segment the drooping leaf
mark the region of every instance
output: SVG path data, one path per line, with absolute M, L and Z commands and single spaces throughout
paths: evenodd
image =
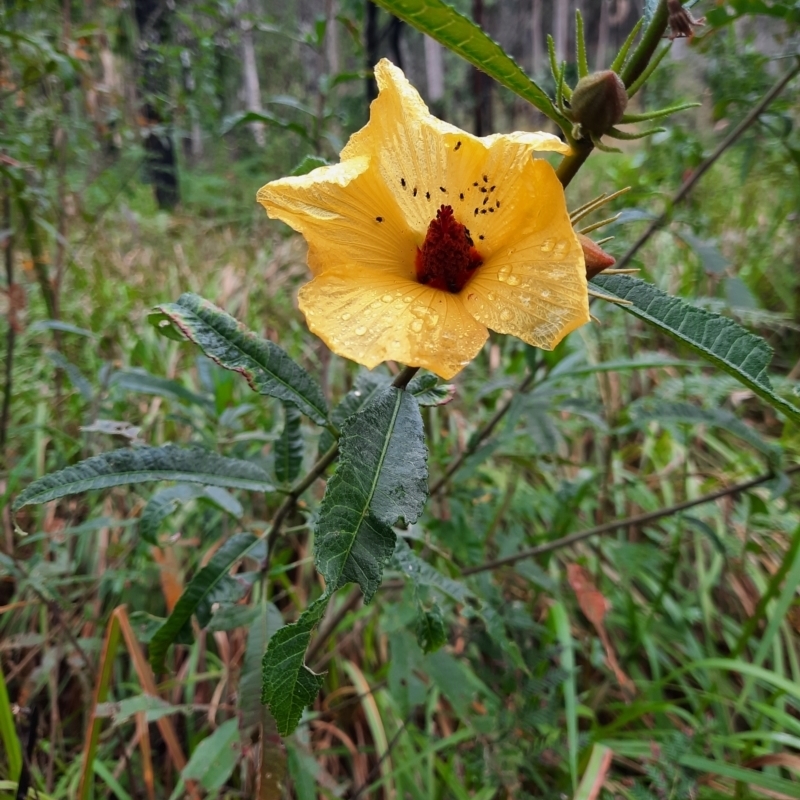
M 282 483 L 288 483 L 294 480 L 300 472 L 303 459 L 304 444 L 300 426 L 301 416 L 299 409 L 292 404 L 284 403 L 284 425 L 280 436 L 276 441 L 274 447 L 274 466 L 277 479 Z
M 186 388 L 177 381 L 154 375 L 142 369 L 115 372 L 111 379 L 110 385 L 131 391 L 185 402 L 190 405 L 198 405 L 209 410 L 213 409 L 213 404 L 209 398 L 198 394 Z
M 415 396 L 420 406 L 435 406 L 447 404 L 452 400 L 455 393 L 455 388 L 453 384 L 440 384 L 437 376 L 431 373 L 423 372 L 414 377 L 407 386 L 407 391 Z
M 185 780 L 198 781 L 207 792 L 216 794 L 227 782 L 241 757 L 242 748 L 238 728 L 238 719 L 234 717 L 224 722 L 209 736 L 200 742 L 180 775 Z
M 165 671 L 164 659 L 168 649 L 178 634 L 189 621 L 201 603 L 228 575 L 230 569 L 254 547 L 259 540 L 252 533 L 237 533 L 218 549 L 207 565 L 195 575 L 185 589 L 168 618 L 151 639 L 149 650 L 149 659 L 154 671 L 158 673 Z
M 274 489 L 266 472 L 256 465 L 246 461 L 224 457 L 199 447 L 183 448 L 171 444 L 160 447 L 123 448 L 86 459 L 78 464 L 47 475 L 33 482 L 16 499 L 12 507 L 15 511 L 26 505 L 43 503 L 65 496 L 87 491 L 158 480 L 171 480 L 263 492 L 268 492 Z
M 376 0 L 377 4 L 396 16 L 439 42 L 527 101 L 566 130 L 572 129 L 569 122 L 560 114 L 545 91 L 533 81 L 515 61 L 475 23 L 441 0 Z
M 411 524 L 419 517 L 427 495 L 427 467 L 421 415 L 416 400 L 408 393 L 390 386 L 378 394 L 343 426 L 340 442 L 340 465 L 329 482 L 320 510 L 316 531 L 316 564 L 331 592 L 350 582 L 358 583 L 368 603 L 380 584 L 384 564 L 395 549 L 395 536 L 390 526 L 402 519 Z
M 174 326 L 188 339 L 199 346 L 207 356 L 223 367 L 244 375 L 252 389 L 260 394 L 272 396 L 295 405 L 317 424 L 326 425 L 328 414 L 327 404 L 319 384 L 281 348 L 249 331 L 232 317 L 208 301 L 194 294 L 186 293 L 175 303 L 165 304 L 156 307 L 149 317 L 152 324 L 162 333 Z
M 435 603 L 431 609 L 420 609 L 416 625 L 416 631 L 417 643 L 425 654 L 434 652 L 443 646 L 447 640 L 447 632 L 441 610 Z
M 647 400 L 635 403 L 630 409 L 631 417 L 638 422 L 648 421 L 685 423 L 695 427 L 704 424 L 723 429 L 745 441 L 759 452 L 766 456 L 772 466 L 779 468 L 783 451 L 780 447 L 763 439 L 757 430 L 751 427 L 730 412 L 719 408 L 702 408 L 688 403 Z
M 283 620 L 280 612 L 274 604 L 266 603 L 256 608 L 257 615 L 248 628 L 246 649 L 240 673 L 237 694 L 238 707 L 242 722 L 242 727 L 246 728 L 259 722 L 262 708 L 261 699 L 262 668 L 261 663 L 271 637 L 283 626 Z
M 304 664 L 304 656 L 309 644 L 312 631 L 324 614 L 330 598 L 330 594 L 325 594 L 309 606 L 295 622 L 280 629 L 271 638 L 262 662 L 262 703 L 268 704 L 282 736 L 287 736 L 295 729 L 305 707 L 316 697 L 322 684 L 323 676 L 313 672 Z
M 776 394 L 771 386 L 767 373 L 773 352 L 765 341 L 729 318 L 692 306 L 679 298 L 671 297 L 652 285 L 627 275 L 599 275 L 591 281 L 603 292 L 632 303 L 623 307 L 626 311 L 656 327 L 675 340 L 687 345 L 694 351 L 740 381 L 773 407 L 783 413 L 796 423 L 800 423 L 800 409 Z
M 416 588 L 425 587 L 435 588 L 462 605 L 467 613 L 474 615 L 484 623 L 487 632 L 502 648 L 516 666 L 523 671 L 528 671 L 517 644 L 508 637 L 502 617 L 489 603 L 479 599 L 463 582 L 447 577 L 418 556 L 403 539 L 398 539 L 396 545 L 391 564 L 405 576 Z

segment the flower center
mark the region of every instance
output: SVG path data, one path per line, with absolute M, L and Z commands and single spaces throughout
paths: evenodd
M 459 293 L 483 261 L 474 246 L 473 241 L 467 228 L 454 219 L 452 206 L 442 205 L 437 212 L 436 217 L 430 222 L 424 243 L 417 251 L 416 260 L 416 277 L 418 282 L 435 288 L 453 293 Z

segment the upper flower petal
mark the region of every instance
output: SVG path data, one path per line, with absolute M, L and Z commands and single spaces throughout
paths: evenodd
M 357 157 L 333 165 L 321 167 L 303 176 L 289 177 L 270 182 L 259 190 L 257 197 L 271 218 L 280 219 L 305 236 L 309 246 L 308 264 L 314 275 L 329 268 L 346 264 L 369 264 L 371 268 L 413 275 L 413 264 L 416 247 L 415 238 L 404 221 L 396 202 L 367 157 Z
M 343 160 L 367 156 L 395 198 L 408 224 L 421 241 L 438 207 L 444 203 L 452 206 L 459 221 L 473 229 L 469 221 L 479 218 L 484 196 L 479 189 L 500 185 L 500 179 L 531 158 L 533 151 L 569 152 L 569 147 L 552 134 L 523 132 L 476 137 L 431 115 L 424 102 L 399 69 L 384 58 L 374 69 L 380 92 L 371 106 L 369 124 L 352 136 L 341 155 Z
M 497 332 L 513 335 L 537 347 L 551 349 L 573 330 L 589 321 L 588 299 L 585 265 L 582 247 L 572 228 L 563 198 L 563 191 L 553 169 L 543 161 L 532 161 L 513 182 L 507 216 L 502 227 L 492 228 L 483 243 L 489 245 L 483 252 L 485 261 L 460 294 L 466 308 L 476 319 Z M 494 216 L 499 224 L 506 214 L 505 203 Z
M 300 289 L 299 304 L 311 331 L 322 338 L 334 352 L 369 368 L 387 360 L 428 369 L 445 379 L 451 378 L 476 356 L 488 336 L 487 330 L 466 311 L 459 296 L 427 287 L 412 280 L 362 267 L 344 267 L 327 270 Z

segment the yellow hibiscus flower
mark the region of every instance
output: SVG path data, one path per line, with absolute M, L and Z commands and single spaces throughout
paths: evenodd
M 571 225 L 562 187 L 549 163 L 533 157 L 536 151 L 570 152 L 558 138 L 546 133 L 516 133 L 478 138 L 434 117 L 400 69 L 384 59 L 374 69 L 380 93 L 371 106 L 369 123 L 349 139 L 338 164 L 319 168 L 305 175 L 271 181 L 257 193 L 269 216 L 283 221 L 306 237 L 312 280 L 301 288 L 298 302 L 309 326 L 335 353 L 371 368 L 388 359 L 429 370 L 449 380 L 477 355 L 491 330 L 515 336 L 539 348 L 552 349 L 570 332 L 589 321 L 586 271 L 582 247 Z

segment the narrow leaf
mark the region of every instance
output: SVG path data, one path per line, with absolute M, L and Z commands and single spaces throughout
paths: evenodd
M 756 429 L 748 425 L 730 412 L 723 409 L 715 408 L 706 409 L 686 403 L 659 401 L 642 401 L 634 404 L 630 410 L 631 416 L 636 422 L 655 421 L 660 423 L 669 422 L 686 423 L 694 427 L 704 424 L 720 428 L 741 439 L 766 456 L 773 468 L 779 469 L 782 458 L 782 449 L 777 445 L 763 439 Z
M 776 394 L 771 386 L 767 373 L 773 352 L 765 341 L 728 318 L 690 305 L 681 299 L 669 296 L 654 286 L 639 279 L 624 275 L 599 276 L 591 281 L 604 292 L 632 304 L 623 307 L 626 311 L 656 327 L 672 338 L 687 345 L 694 351 L 743 383 L 774 408 L 780 411 L 796 423 L 800 423 L 800 409 Z
M 302 465 L 304 446 L 300 425 L 301 417 L 299 409 L 292 404 L 284 403 L 284 425 L 280 436 L 274 445 L 274 461 L 276 478 L 282 483 L 288 483 L 294 480 L 299 473 Z
M 171 444 L 159 447 L 124 448 L 89 458 L 75 465 L 45 476 L 29 485 L 17 498 L 12 507 L 15 511 L 28 504 L 38 504 L 62 497 L 87 491 L 158 480 L 171 480 L 263 492 L 268 492 L 274 489 L 266 472 L 256 465 L 246 461 L 224 457 L 199 447 L 183 448 Z
M 238 372 L 244 376 L 253 390 L 260 394 L 272 396 L 295 405 L 317 424 L 326 425 L 328 414 L 327 404 L 321 389 L 317 382 L 283 350 L 272 342 L 258 337 L 216 306 L 194 294 L 186 293 L 175 303 L 159 305 L 150 315 L 150 322 L 162 332 L 174 326 L 188 339 L 200 347 L 207 356 L 226 369 Z
M 340 466 L 329 482 L 321 507 L 316 532 L 316 563 L 331 592 L 350 582 L 358 583 L 368 603 L 380 584 L 384 564 L 394 551 L 396 537 L 390 526 L 400 519 L 412 524 L 419 517 L 427 495 L 427 467 L 421 415 L 416 400 L 408 393 L 390 386 L 383 390 L 357 414 L 346 421 L 340 440 Z
M 223 723 L 209 736 L 201 741 L 194 751 L 189 761 L 183 769 L 181 775 L 184 780 L 194 780 L 199 782 L 207 792 L 216 793 L 223 787 L 230 777 L 241 755 L 242 747 L 239 735 L 237 718 L 233 717 Z
M 325 594 L 306 609 L 296 622 L 280 629 L 272 636 L 262 662 L 262 703 L 268 704 L 281 734 L 286 737 L 295 729 L 305 707 L 312 702 L 321 688 L 323 677 L 311 671 L 304 663 L 304 656 L 310 641 L 311 633 L 322 617 L 327 607 L 331 595 Z
M 149 658 L 155 673 L 165 672 L 164 659 L 168 649 L 204 599 L 228 576 L 229 570 L 257 544 L 259 539 L 251 533 L 239 533 L 230 538 L 214 555 L 206 566 L 195 575 L 182 594 L 169 617 L 150 640 Z
M 246 647 L 238 682 L 238 707 L 243 729 L 259 723 L 263 709 L 261 703 L 261 662 L 271 637 L 283 626 L 283 619 L 277 607 L 271 603 L 265 603 L 256 609 L 258 614 L 248 629 Z
M 534 82 L 514 60 L 476 24 L 441 0 L 376 0 L 377 4 L 396 16 L 439 42 L 530 103 L 565 130 L 571 130 L 570 124 L 560 113 L 544 90 Z

